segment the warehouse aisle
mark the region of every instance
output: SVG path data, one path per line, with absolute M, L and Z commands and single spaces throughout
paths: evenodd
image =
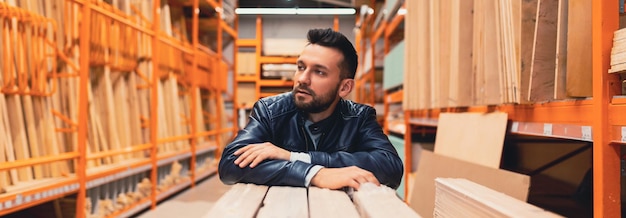
M 218 175 L 213 175 L 196 185 L 196 187 L 185 191 L 159 204 L 155 210 L 150 210 L 138 215 L 139 218 L 158 218 L 181 217 L 187 217 L 192 218 L 197 217 L 201 217 L 209 211 L 215 203 L 224 193 L 230 189 L 230 186 L 224 185 L 219 179 Z

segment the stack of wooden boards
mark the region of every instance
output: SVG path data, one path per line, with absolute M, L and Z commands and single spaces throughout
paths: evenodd
M 409 188 L 410 193 L 407 199 L 411 207 L 420 214 L 436 215 L 436 198 L 435 179 L 440 178 L 463 178 L 497 191 L 524 202 L 527 200 L 530 183 L 530 177 L 525 175 L 505 170 L 499 169 L 501 160 L 505 133 L 507 125 L 507 114 L 500 112 L 491 113 L 440 113 L 434 152 L 423 150 L 418 158 L 419 162 L 414 176 L 409 176 L 415 180 L 411 182 L 413 186 Z
M 495 191 L 466 179 L 442 178 L 437 178 L 435 181 L 436 193 L 434 217 L 538 217 L 562 217 L 558 215 L 529 204 L 523 201 L 514 198 L 500 192 Z
M 406 109 L 420 109 L 513 103 L 539 102 L 560 99 L 591 96 L 591 1 L 585 0 L 516 0 L 512 1 L 502 0 L 493 1 L 489 0 L 430 0 L 426 1 L 406 1 L 407 12 L 404 25 L 413 27 L 405 30 L 405 54 L 404 105 Z
M 0 56 L 0 84 L 2 84 L 0 96 L 0 163 L 21 161 L 23 163 L 33 158 L 52 157 L 76 150 L 76 145 L 73 133 L 76 129 L 75 122 L 69 121 L 68 117 L 73 118 L 70 112 L 76 110 L 75 96 L 63 96 L 59 93 L 71 88 L 59 78 L 63 74 L 57 71 L 57 67 L 63 66 L 64 71 L 71 67 L 61 63 L 64 57 L 57 59 L 66 34 L 63 30 L 66 24 L 59 24 L 58 20 L 63 18 L 62 1 L 48 1 L 44 4 L 30 1 L 9 0 L 0 2 L 0 41 L 2 42 Z M 70 161 L 64 160 L 0 171 L 0 187 L 2 193 L 18 191 L 35 185 L 49 183 L 73 172 Z
M 394 190 L 383 185 L 377 186 L 370 183 L 363 184 L 358 191 L 353 192 L 351 196 L 344 191 L 324 189 L 313 187 L 308 188 L 279 186 L 266 186 L 240 183 L 235 185 L 221 197 L 204 217 L 255 217 L 259 218 L 268 217 L 308 217 L 312 218 L 333 217 L 349 218 L 366 217 L 376 218 L 391 217 L 421 217 L 399 199 Z
M 610 63 L 611 67 L 609 70 L 609 73 L 615 73 L 622 72 L 626 71 L 626 29 L 620 29 L 614 32 L 613 45 L 611 53 L 611 59 Z

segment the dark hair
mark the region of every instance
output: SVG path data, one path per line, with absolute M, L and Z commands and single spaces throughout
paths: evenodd
M 307 38 L 310 44 L 315 44 L 327 47 L 335 48 L 339 50 L 343 55 L 344 59 L 340 66 L 341 70 L 341 78 L 349 78 L 354 79 L 358 63 L 358 57 L 355 49 L 353 45 L 346 37 L 346 36 L 329 28 L 325 29 L 311 29 L 308 31 Z

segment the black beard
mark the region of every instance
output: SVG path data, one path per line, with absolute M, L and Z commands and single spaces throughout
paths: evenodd
M 300 85 L 293 89 L 292 92 L 294 97 L 294 101 L 297 108 L 307 113 L 319 113 L 324 111 L 328 109 L 332 104 L 337 97 L 337 94 L 339 86 L 335 87 L 335 89 L 326 96 L 319 96 L 315 93 L 308 87 Z M 303 103 L 303 99 L 299 99 L 296 95 L 298 89 L 305 90 L 311 95 L 312 101 L 308 103 Z

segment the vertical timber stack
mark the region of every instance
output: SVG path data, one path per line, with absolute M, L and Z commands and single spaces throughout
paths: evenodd
M 504 1 L 475 0 L 471 1 L 451 0 L 440 1 L 429 0 L 425 1 L 406 1 L 406 9 L 413 12 L 405 15 L 405 25 L 413 27 L 405 29 L 405 78 L 403 108 L 409 110 L 505 104 L 510 103 L 529 103 L 591 96 L 591 42 L 589 29 L 591 24 L 590 1 L 561 0 L 557 1 L 525 0 Z

